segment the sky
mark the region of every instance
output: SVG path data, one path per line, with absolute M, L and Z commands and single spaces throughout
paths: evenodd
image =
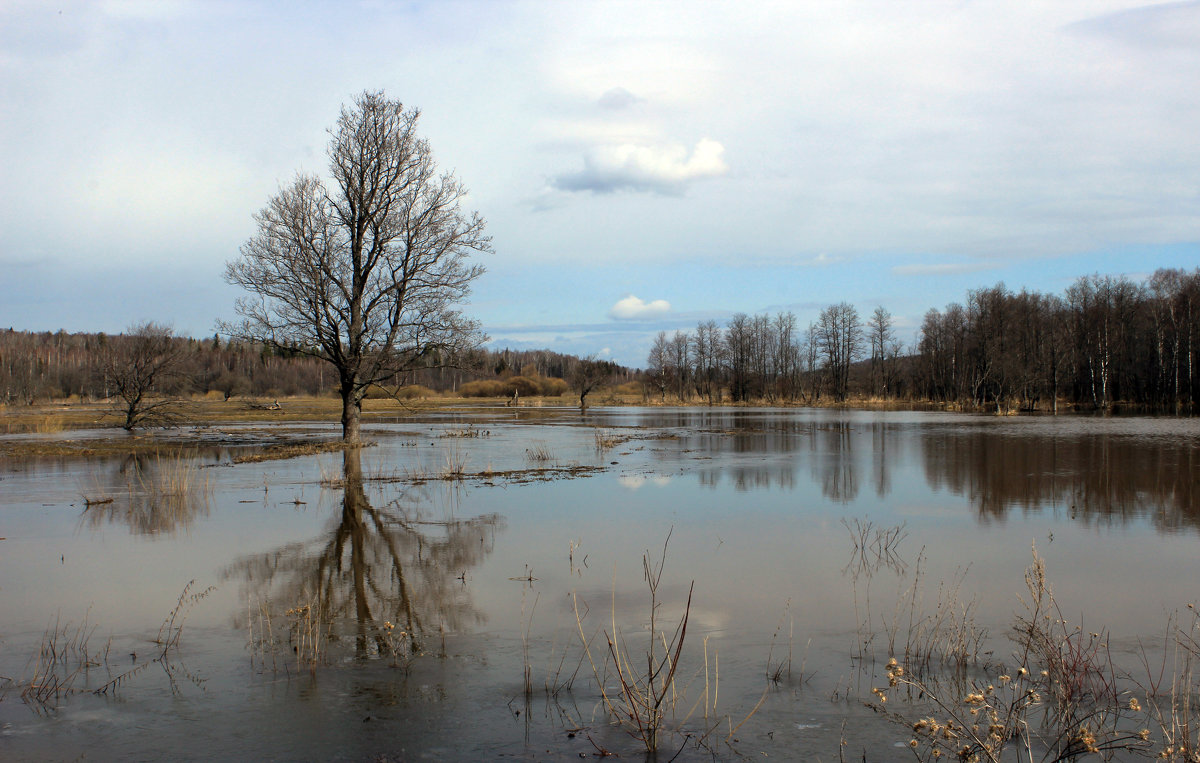
M 116 332 L 151 319 L 190 336 L 212 336 L 220 319 L 232 319 L 239 290 L 223 281 L 224 266 L 254 232 L 254 213 L 299 172 L 327 175 L 326 143 L 340 108 L 364 90 L 378 90 L 422 111 L 420 127 L 438 162 L 470 190 L 466 206 L 485 217 L 494 248 L 464 310 L 482 323 L 494 348 L 544 348 L 644 367 L 653 336 L 745 314 L 793 312 L 803 328 L 827 305 L 847 301 L 865 318 L 879 305 L 892 312 L 900 339 L 912 343 L 924 314 L 995 283 L 1059 295 L 1078 277 L 1094 273 L 1144 278 L 1160 267 L 1200 267 L 1200 2 L 1151 3 L 1123 0 L 857 2 L 549 2 L 256 2 L 252 0 L 5 0 L 0 3 L 0 326 L 19 329 Z

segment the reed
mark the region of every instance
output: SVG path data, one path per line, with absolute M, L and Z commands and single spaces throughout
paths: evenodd
M 605 430 L 598 428 L 594 430 L 594 437 L 595 449 L 598 453 L 602 453 L 616 446 L 625 440 Z
M 56 616 L 54 624 L 46 629 L 37 653 L 33 659 L 30 678 L 22 682 L 21 696 L 24 701 L 39 707 L 53 707 L 61 697 L 74 691 L 74 683 L 79 676 L 92 668 L 106 663 L 112 640 L 108 640 L 102 649 L 93 652 L 89 645 L 96 628 L 89 620 L 90 610 L 78 625 L 63 622 Z
M 466 475 L 466 466 L 468 459 L 467 455 L 457 446 L 445 450 L 444 455 L 444 464 L 440 475 L 442 479 L 451 480 L 462 480 Z
M 553 455 L 548 445 L 544 442 L 538 441 L 525 451 L 526 455 L 526 460 L 533 463 L 547 463 L 553 460 Z
M 288 642 L 296 657 L 296 666 L 298 670 L 307 669 L 312 673 L 325 659 L 329 635 L 327 619 L 319 601 L 311 600 L 299 603 L 285 611 L 289 623 Z

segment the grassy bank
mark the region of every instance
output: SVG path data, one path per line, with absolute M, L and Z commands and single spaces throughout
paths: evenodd
M 341 414 L 341 400 L 333 397 L 294 397 L 275 400 L 235 399 L 226 401 L 217 395 L 182 400 L 177 407 L 178 425 L 171 429 L 148 428 L 127 432 L 120 428 L 121 418 L 109 402 L 55 401 L 32 405 L 0 405 L 0 457 L 56 456 L 61 457 L 86 457 L 111 454 L 170 452 L 218 442 L 230 445 L 247 444 L 264 445 L 264 457 L 281 458 L 335 448 L 312 433 L 280 441 L 273 425 L 338 424 Z M 430 397 L 400 401 L 388 398 L 363 400 L 362 420 L 366 423 L 427 412 L 474 408 L 483 405 L 505 405 L 504 398 Z M 571 405 L 574 399 L 570 397 L 531 398 L 520 402 L 522 407 Z M 106 430 L 99 436 L 79 437 L 83 430 Z M 5 435 L 35 435 L 30 437 L 1 437 Z

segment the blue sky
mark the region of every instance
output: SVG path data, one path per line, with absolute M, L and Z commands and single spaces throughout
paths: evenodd
M 925 310 L 965 299 L 966 290 L 996 283 L 1058 294 L 1076 277 L 1096 272 L 1144 277 L 1157 268 L 1200 264 L 1200 2 L 1016 2 L 393 2 L 325 3 L 6 0 L 0 7 L 0 324 L 20 329 L 116 332 L 139 320 L 167 322 L 186 335 L 212 335 L 217 318 L 230 318 L 238 292 L 221 280 L 224 264 L 253 232 L 252 214 L 298 171 L 325 173 L 326 129 L 358 91 L 376 88 L 423 110 L 422 128 L 439 162 L 463 180 L 495 241 L 467 311 L 482 321 L 496 346 L 542 347 L 643 365 L 652 335 L 743 312 L 792 310 L 805 326 L 825 304 L 848 300 L 865 316 L 880 304 L 894 313 L 902 339 L 911 340 Z

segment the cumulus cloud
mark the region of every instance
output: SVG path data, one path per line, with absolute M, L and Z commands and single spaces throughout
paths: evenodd
M 689 156 L 686 147 L 678 144 L 653 146 L 628 143 L 595 147 L 584 156 L 584 167 L 581 171 L 560 175 L 551 182 L 554 187 L 567 191 L 591 191 L 595 193 L 609 193 L 621 190 L 645 191 L 669 195 L 681 195 L 691 181 L 725 175 L 729 169 L 722 157 L 725 148 L 717 141 L 706 138 L 697 143 Z
M 613 305 L 609 312 L 611 318 L 619 320 L 637 320 L 653 318 L 666 314 L 670 309 L 670 304 L 665 300 L 660 299 L 647 302 L 633 295 L 628 295 Z

